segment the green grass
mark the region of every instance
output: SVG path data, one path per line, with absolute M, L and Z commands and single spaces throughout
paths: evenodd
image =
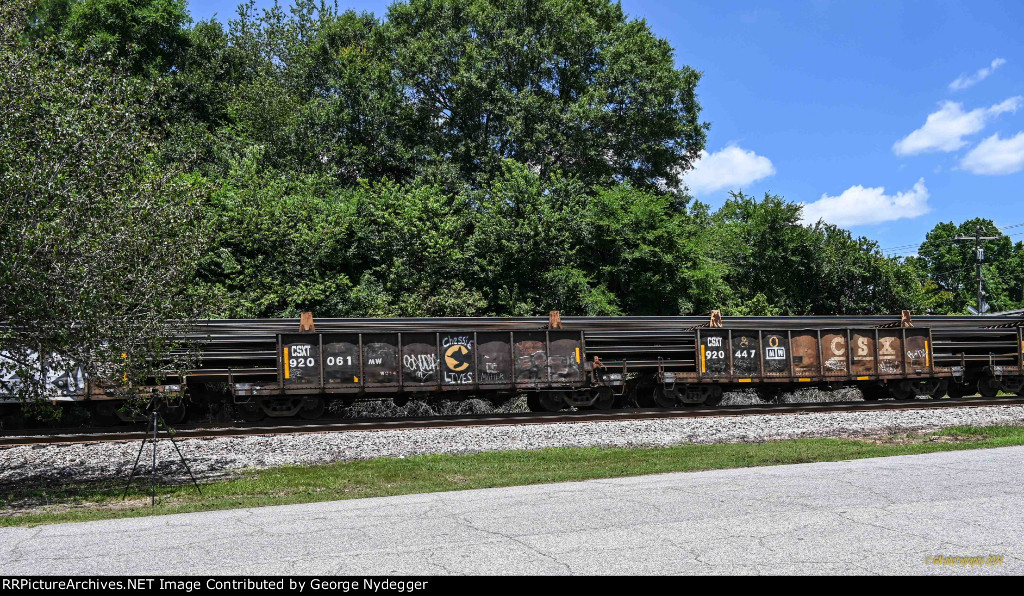
M 808 439 L 750 444 L 683 445 L 665 448 L 566 448 L 457 455 L 433 455 L 404 458 L 386 458 L 313 466 L 291 466 L 242 473 L 237 477 L 205 483 L 200 497 L 191 484 L 159 487 L 157 507 L 149 507 L 148 486 L 135 484 L 127 502 L 121 502 L 122 479 L 105 484 L 0 488 L 0 526 L 29 525 L 299 503 L 469 489 L 584 480 L 659 473 L 842 460 L 978 448 L 1024 445 L 1024 426 L 984 427 L 957 427 L 923 435 L 896 435 L 875 441 L 828 439 Z

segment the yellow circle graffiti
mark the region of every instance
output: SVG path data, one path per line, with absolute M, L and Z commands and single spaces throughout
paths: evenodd
M 779 338 L 776 336 L 770 336 L 769 339 L 769 346 L 772 347 L 778 347 L 779 343 Z
M 445 357 L 446 363 L 450 371 L 459 372 L 469 368 L 469 362 L 464 360 L 463 358 L 457 358 L 455 354 L 464 355 L 470 351 L 464 345 L 458 344 L 450 347 L 446 350 Z

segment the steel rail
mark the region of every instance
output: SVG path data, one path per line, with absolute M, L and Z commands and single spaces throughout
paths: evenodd
M 398 419 L 361 419 L 342 422 L 297 423 L 268 426 L 264 423 L 240 424 L 216 427 L 186 427 L 175 431 L 174 438 L 207 438 L 316 433 L 427 429 L 592 422 L 604 422 L 712 417 L 741 417 L 757 415 L 790 415 L 812 413 L 830 413 L 989 407 L 1024 405 L 1024 397 L 1003 397 L 899 401 L 802 403 L 798 404 L 766 404 L 677 409 L 641 409 L 539 413 L 488 414 Z M 0 437 L 0 448 L 77 443 L 97 443 L 135 441 L 149 436 L 143 431 L 134 430 L 125 432 L 27 435 Z

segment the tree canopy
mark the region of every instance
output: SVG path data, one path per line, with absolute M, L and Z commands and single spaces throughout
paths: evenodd
M 156 160 L 157 146 L 151 131 L 155 88 L 127 74 L 125 62 L 96 61 L 45 40 L 26 41 L 22 34 L 26 5 L 13 2 L 0 7 L 0 97 L 0 197 L 0 322 L 5 322 L 0 373 L 21 378 L 20 390 L 37 395 L 45 391 L 32 383 L 46 380 L 28 372 L 42 364 L 57 371 L 81 364 L 89 377 L 136 381 L 171 371 L 177 359 L 170 356 L 177 325 L 198 315 L 197 295 L 188 288 L 205 245 L 201 186 L 181 168 L 166 168 Z M 82 59 L 69 61 L 65 52 Z

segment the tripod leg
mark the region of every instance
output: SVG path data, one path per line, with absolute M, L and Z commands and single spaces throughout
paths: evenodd
M 167 426 L 166 421 L 163 421 L 164 428 L 176 451 L 179 457 L 189 474 L 199 494 L 202 495 L 202 491 L 187 462 L 180 450 L 169 427 Z
M 144 437 L 141 444 L 133 467 L 131 471 L 130 476 L 125 487 L 124 493 L 122 499 L 125 500 L 132 481 L 138 466 L 144 447 L 148 439 Z
M 153 428 L 153 443 L 152 464 L 151 477 L 152 489 L 151 506 L 155 507 L 156 489 L 156 469 L 157 447 L 158 419 L 157 411 L 154 409 L 152 420 Z

